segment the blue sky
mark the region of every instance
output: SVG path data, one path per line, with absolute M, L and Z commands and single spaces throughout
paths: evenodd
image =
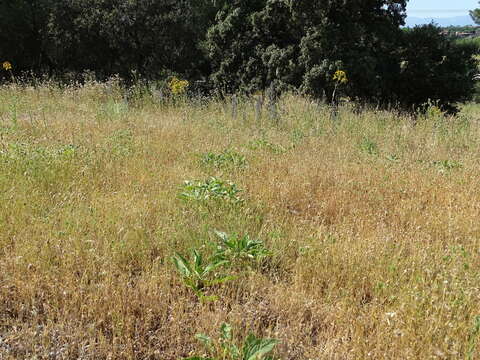
M 480 7 L 478 0 L 409 0 L 407 7 L 407 13 L 409 16 L 426 18 L 433 17 L 453 17 L 465 15 L 468 15 L 468 11 L 475 8 Z

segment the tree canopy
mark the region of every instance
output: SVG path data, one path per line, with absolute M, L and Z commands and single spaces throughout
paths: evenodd
M 478 25 L 480 25 L 480 9 L 478 8 L 470 11 L 470 15 L 473 21 Z M 480 2 L 479 3 L 480 5 Z
M 408 30 L 403 29 L 407 0 L 118 0 L 14 0 L 0 3 L 0 56 L 14 64 L 16 71 L 33 71 L 37 73 L 60 74 L 67 72 L 80 73 L 85 70 L 93 71 L 100 79 L 117 73 L 126 78 L 134 74 L 150 80 L 166 79 L 172 73 L 189 80 L 206 79 L 212 88 L 220 94 L 249 93 L 270 89 L 277 93 L 288 90 L 300 91 L 311 96 L 331 98 L 336 85 L 332 75 L 339 69 L 349 75 L 343 91 L 350 98 L 368 102 L 397 104 L 407 107 L 415 106 L 430 99 L 446 104 L 466 99 L 471 95 L 473 87 L 471 54 L 473 50 L 441 36 L 438 28 L 426 26 Z

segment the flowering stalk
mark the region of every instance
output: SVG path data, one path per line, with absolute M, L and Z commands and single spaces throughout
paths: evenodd
M 189 82 L 186 80 L 181 80 L 175 77 L 174 77 L 170 80 L 169 85 L 170 91 L 171 91 L 173 95 L 180 95 L 184 94 L 189 86 Z
M 6 71 L 10 73 L 11 77 L 13 82 L 15 82 L 15 78 L 13 74 L 12 68 L 12 64 L 8 61 L 4 61 L 2 64 L 2 68 Z
M 333 76 L 333 80 L 335 81 L 335 85 L 334 90 L 332 96 L 332 104 L 335 104 L 335 100 L 338 87 L 341 85 L 348 83 L 348 79 L 345 71 L 341 70 L 337 70 Z

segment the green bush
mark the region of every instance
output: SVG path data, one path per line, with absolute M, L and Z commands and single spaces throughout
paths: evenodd
M 212 82 L 217 90 L 224 93 L 243 92 L 251 94 L 259 91 L 266 92 L 272 90 L 274 94 L 289 89 L 296 89 L 318 98 L 326 98 L 330 103 L 339 89 L 333 75 L 339 70 L 344 70 L 348 79 L 341 86 L 342 95 L 358 101 L 374 103 L 388 106 L 397 105 L 410 110 L 420 108 L 429 100 L 437 102 L 443 110 L 451 110 L 456 102 L 469 100 L 473 94 L 475 65 L 472 57 L 477 46 L 466 43 L 459 43 L 440 35 L 440 29 L 432 25 L 404 30 L 400 28 L 404 21 L 406 1 L 372 1 L 356 0 L 347 2 L 334 0 L 319 2 L 304 0 L 292 2 L 285 0 L 263 0 L 259 1 L 232 1 L 219 12 L 216 24 L 210 28 L 207 37 L 207 49 L 213 65 Z
M 405 107 L 416 107 L 434 101 L 443 110 L 452 110 L 454 103 L 470 100 L 474 93 L 475 86 L 474 77 L 476 70 L 476 64 L 473 56 L 476 50 L 476 45 L 472 43 L 459 43 L 449 39 L 440 34 L 440 29 L 432 25 L 428 25 L 405 30 L 403 34 L 402 45 L 398 51 L 398 57 L 402 66 L 393 92 L 397 101 Z

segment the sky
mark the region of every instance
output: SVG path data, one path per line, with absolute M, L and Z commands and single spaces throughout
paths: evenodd
M 431 17 L 454 17 L 468 15 L 469 10 L 476 8 L 480 8 L 479 0 L 409 0 L 407 7 L 407 14 L 412 17 L 430 18 Z

